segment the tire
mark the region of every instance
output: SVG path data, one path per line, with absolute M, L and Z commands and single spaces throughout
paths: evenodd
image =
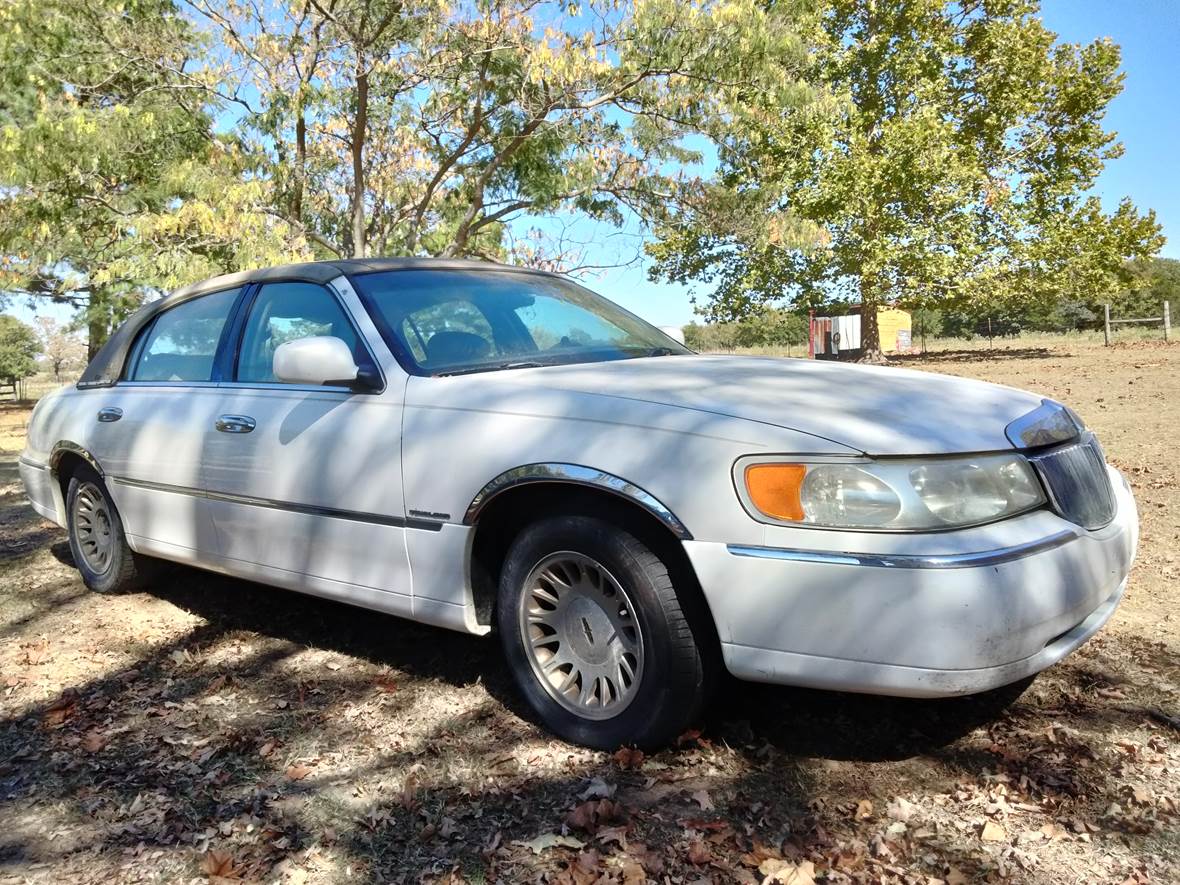
M 497 626 L 512 675 L 533 712 L 547 728 L 565 740 L 599 749 L 614 749 L 627 744 L 650 748 L 668 744 L 689 726 L 705 704 L 710 685 L 708 658 L 698 645 L 690 619 L 672 581 L 668 565 L 636 536 L 602 519 L 589 516 L 556 516 L 528 525 L 511 543 L 502 569 L 497 602 Z
M 110 593 L 132 590 L 140 586 L 147 576 L 151 563 L 133 552 L 128 545 L 119 514 L 101 477 L 90 467 L 78 467 L 70 477 L 66 500 L 68 540 L 72 556 L 86 586 L 95 592 Z

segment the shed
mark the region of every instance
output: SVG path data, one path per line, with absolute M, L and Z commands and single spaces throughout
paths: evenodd
M 848 313 L 823 316 L 812 313 L 810 318 L 809 355 L 817 359 L 855 360 L 861 356 L 861 308 L 857 304 Z M 912 351 L 911 330 L 911 317 L 908 311 L 889 306 L 881 306 L 877 312 L 879 334 L 882 351 L 887 354 L 907 353 Z

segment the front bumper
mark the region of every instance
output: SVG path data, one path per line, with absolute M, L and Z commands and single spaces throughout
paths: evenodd
M 740 679 L 828 689 L 914 697 L 939 697 L 973 693 L 1004 685 L 1041 671 L 1072 652 L 1103 626 L 1120 602 L 1138 541 L 1138 518 L 1130 489 L 1112 470 L 1118 509 L 1111 525 L 1089 532 L 1044 511 L 976 530 L 903 538 L 824 532 L 822 543 L 876 545 L 871 553 L 774 547 L 737 548 L 720 543 L 689 541 L 684 543 L 714 617 L 728 670 Z M 892 542 L 904 550 L 885 549 Z

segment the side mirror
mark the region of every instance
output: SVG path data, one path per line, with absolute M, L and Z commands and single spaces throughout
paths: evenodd
M 310 385 L 333 385 L 357 387 L 372 389 L 375 385 L 370 373 L 360 370 L 354 361 L 351 350 L 343 340 L 329 336 L 312 336 L 287 342 L 279 346 L 275 351 L 273 359 L 273 372 L 276 378 L 283 382 Z

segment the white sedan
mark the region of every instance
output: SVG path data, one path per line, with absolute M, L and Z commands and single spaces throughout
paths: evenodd
M 722 666 L 741 679 L 902 696 L 947 696 L 981 691 L 1023 679 L 1058 661 L 1099 630 L 1120 601 L 1137 542 L 1138 518 L 1130 489 L 1072 410 L 1027 392 L 934 374 L 820 362 L 697 355 L 634 316 L 561 276 L 481 263 L 419 259 L 377 259 L 311 263 L 243 273 L 199 283 L 142 308 L 117 331 L 76 384 L 40 401 L 19 466 L 33 508 L 67 529 L 73 557 L 87 585 L 100 592 L 135 586 L 154 558 L 176 561 L 478 635 L 496 630 L 519 688 L 541 721 L 567 739 L 599 747 L 661 744 L 697 717 Z

